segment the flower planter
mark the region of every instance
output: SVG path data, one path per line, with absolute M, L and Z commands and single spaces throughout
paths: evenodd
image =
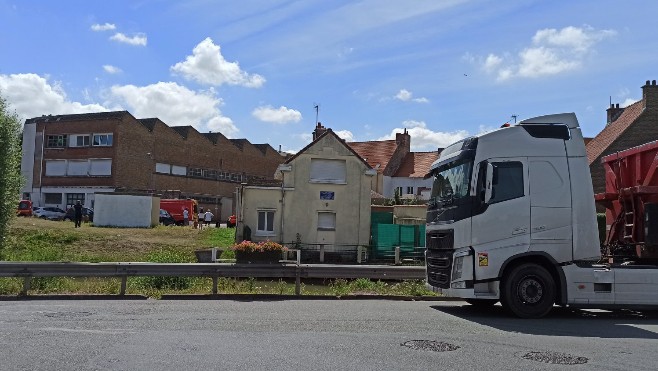
M 244 251 L 235 251 L 235 255 L 236 263 L 241 264 L 255 263 L 258 264 L 267 264 L 278 263 L 282 257 L 282 253 L 279 251 L 264 251 L 260 252 Z

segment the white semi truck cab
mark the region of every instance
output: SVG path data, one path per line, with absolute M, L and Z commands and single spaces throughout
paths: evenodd
M 589 308 L 653 308 L 658 306 L 658 267 L 653 265 L 602 263 L 591 177 L 582 135 L 575 113 L 564 113 L 531 118 L 514 125 L 462 140 L 445 148 L 429 171 L 434 180 L 427 211 L 426 248 L 427 283 L 430 288 L 447 296 L 463 298 L 473 305 L 492 305 L 499 301 L 510 313 L 523 318 L 537 318 L 545 315 L 556 305 Z

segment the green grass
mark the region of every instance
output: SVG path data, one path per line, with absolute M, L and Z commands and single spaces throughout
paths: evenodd
M 113 262 L 128 261 L 139 262 L 184 263 L 196 262 L 194 250 L 215 247 L 223 249 L 222 259 L 233 258 L 233 252 L 228 249 L 233 243 L 235 228 L 208 228 L 201 231 L 186 227 L 158 227 L 150 229 L 112 228 L 95 228 L 86 223 L 79 229 L 73 228 L 73 223 L 50 221 L 33 218 L 16 218 L 11 223 L 4 255 L 9 261 L 64 261 L 87 262 Z M 405 295 L 435 295 L 425 289 L 422 281 L 387 282 L 364 279 L 348 280 L 337 279 L 332 281 L 321 282 L 314 280 L 303 282 L 301 286 L 301 295 L 324 295 L 343 296 L 352 294 Z M 158 298 L 165 294 L 208 294 L 212 292 L 212 279 L 203 277 L 128 277 L 126 293 Z M 119 294 L 121 282 L 119 278 L 89 278 L 48 277 L 32 279 L 30 294 Z M 282 280 L 242 279 L 220 278 L 218 282 L 218 292 L 226 294 L 267 294 L 294 295 L 295 287 L 293 282 Z M 22 290 L 23 280 L 19 278 L 0 278 L 0 295 L 16 295 Z

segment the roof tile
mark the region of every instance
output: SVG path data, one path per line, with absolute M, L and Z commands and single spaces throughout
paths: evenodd
M 428 173 L 432 163 L 438 159 L 439 154 L 436 150 L 432 152 L 411 152 L 406 155 L 397 171 L 393 176 L 396 177 L 423 178 Z
M 586 149 L 588 160 L 590 165 L 605 152 L 605 150 L 631 126 L 643 111 L 643 101 L 641 100 L 625 108 L 619 117 L 614 121 L 609 124 L 597 135 L 586 144 Z

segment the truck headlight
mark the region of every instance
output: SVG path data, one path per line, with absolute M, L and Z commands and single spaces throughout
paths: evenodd
M 466 288 L 466 281 L 460 281 L 458 282 L 454 282 L 451 284 L 451 288 L 464 289 Z

